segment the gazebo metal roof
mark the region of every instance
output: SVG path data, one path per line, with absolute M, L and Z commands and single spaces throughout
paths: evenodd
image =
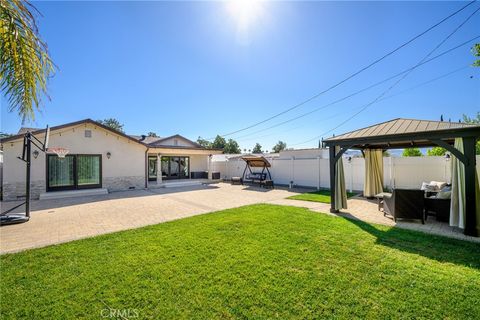
M 455 138 L 460 137 L 475 136 L 480 137 L 480 125 L 476 125 L 454 122 L 406 119 L 399 118 L 357 130 L 323 140 L 325 146 L 339 145 L 357 149 L 372 148 L 380 148 L 384 149 L 403 148 L 415 146 L 422 147 L 436 145 L 436 143 L 432 143 L 432 139 L 437 139 L 449 144 L 453 144 Z

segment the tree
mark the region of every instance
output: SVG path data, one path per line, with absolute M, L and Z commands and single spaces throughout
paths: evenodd
M 403 150 L 402 156 L 405 157 L 419 157 L 423 156 L 419 148 L 407 148 Z
M 148 131 L 147 136 L 152 137 L 158 137 L 158 135 L 154 132 L 149 132 Z
M 480 124 L 480 112 L 477 112 L 476 117 L 471 118 L 468 116 L 464 114 L 463 116 L 463 120 L 465 123 L 472 124 Z M 476 154 L 479 155 L 480 155 L 480 141 L 477 141 L 476 148 Z M 478 46 L 479 53 L 480 55 L 480 44 L 475 45 Z M 479 64 L 480 67 L 480 60 L 476 60 Z
M 464 114 L 463 117 L 463 122 L 464 122 L 468 124 L 480 124 L 480 112 L 477 112 L 477 113 L 476 117 L 472 117 L 472 118 Z
M 235 140 L 231 139 L 229 139 L 224 148 L 224 153 L 229 154 L 237 154 L 241 153 L 241 150 L 238 144 Z
M 286 143 L 282 141 L 278 141 L 277 143 L 272 149 L 273 152 L 277 153 L 286 149 L 287 145 Z
M 472 52 L 475 57 L 480 57 L 480 43 L 477 43 L 477 45 L 476 43 L 472 49 Z M 478 60 L 474 61 L 473 66 L 478 67 L 480 67 L 480 59 L 476 59 Z
M 262 153 L 262 146 L 258 143 L 256 143 L 252 151 L 254 153 Z
M 211 142 L 207 140 L 202 138 L 199 136 L 197 140 L 197 143 L 201 146 L 205 148 L 212 148 L 212 144 Z
M 47 45 L 40 37 L 35 15 L 39 13 L 35 7 L 26 1 L 16 0 L 1 0 L 0 5 L 0 88 L 5 93 L 9 106 L 9 112 L 16 110 L 23 121 L 35 119 L 35 109 L 39 110 L 43 96 L 49 97 L 47 93 L 47 81 L 55 72 L 54 64 L 49 55 Z
M 216 149 L 220 149 L 224 150 L 226 145 L 226 140 L 222 137 L 218 135 L 217 135 L 214 141 L 211 145 L 211 147 Z
M 117 131 L 124 133 L 123 126 L 124 128 L 124 125 L 120 123 L 117 119 L 113 118 L 107 118 L 109 119 L 100 120 L 96 121 L 103 125 L 111 128 Z
M 12 136 L 14 135 L 3 132 L 0 132 L 0 139 L 6 138 Z
M 427 156 L 444 156 L 446 152 L 446 149 L 437 146 L 427 150 Z

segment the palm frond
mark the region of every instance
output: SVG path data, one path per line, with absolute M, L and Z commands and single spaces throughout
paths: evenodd
M 55 73 L 55 66 L 49 55 L 46 43 L 41 40 L 33 11 L 38 15 L 36 8 L 27 1 L 13 0 L 0 0 L 0 87 L 8 102 L 10 111 L 17 110 L 23 121 L 35 119 L 35 110 L 39 111 L 42 97 L 49 97 L 47 91 L 48 79 Z

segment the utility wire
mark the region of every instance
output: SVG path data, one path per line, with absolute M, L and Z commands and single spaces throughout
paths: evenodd
M 320 138 L 324 135 L 329 133 L 337 129 L 357 116 L 364 111 L 369 107 L 379 101 L 382 97 L 396 86 L 410 74 L 414 70 L 422 63 L 427 59 L 442 45 L 452 36 L 480 10 L 480 7 L 472 13 L 459 25 L 448 35 L 418 63 L 407 73 L 405 74 L 398 80 L 384 91 L 372 101 L 364 106 L 361 109 L 332 129 L 320 135 L 301 143 L 293 144 L 296 145 L 303 144 Z
M 292 106 L 283 111 L 265 119 L 243 128 L 230 132 L 221 135 L 221 137 L 232 135 L 236 133 L 244 131 L 257 126 L 278 117 L 299 107 L 315 99 L 321 95 L 337 87 L 358 75 L 393 54 L 427 33 L 463 10 L 477 1 L 478 0 L 473 0 L 464 6 L 422 32 L 383 56 L 377 59 L 368 65 L 355 72 L 349 76 L 339 82 L 301 102 Z M 211 140 L 215 138 L 210 138 L 205 140 Z
M 471 66 L 469 63 L 468 65 L 461 67 L 449 72 L 436 77 L 427 81 L 418 84 L 406 89 L 399 92 L 382 98 L 378 102 L 393 98 L 399 95 L 401 95 L 424 86 L 452 75 Z M 277 134 L 279 134 L 274 132 L 263 136 L 245 139 L 237 140 L 240 141 L 247 141 L 256 140 Z M 326 118 L 322 118 L 319 122 L 323 122 L 339 116 L 345 112 L 340 112 Z M 301 125 L 282 131 L 282 133 L 291 131 L 306 127 L 303 125 Z M 359 110 L 361 108 L 354 108 Z M 314 122 L 318 123 L 319 121 Z
M 415 68 L 428 63 L 441 57 L 459 48 L 468 44 L 472 41 L 480 37 L 479 35 L 477 37 L 470 39 L 435 56 L 429 59 L 422 62 L 415 67 L 412 67 L 398 73 L 369 86 L 334 101 L 325 105 L 321 106 L 310 111 L 300 115 L 293 118 L 288 119 L 284 121 L 263 129 L 254 132 L 249 134 L 238 137 L 235 139 L 241 139 L 285 124 L 299 119 L 309 115 L 341 102 L 366 91 L 407 73 Z

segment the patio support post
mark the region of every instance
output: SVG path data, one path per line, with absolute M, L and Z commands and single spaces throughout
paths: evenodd
M 208 175 L 207 173 L 208 180 L 212 180 L 212 157 L 211 153 L 208 157 L 208 161 L 207 165 L 208 171 Z
M 162 155 L 160 153 L 158 154 L 157 155 L 157 184 L 159 184 L 163 182 L 162 180 L 162 176 L 161 159 Z
M 330 187 L 331 201 L 331 205 L 330 212 L 332 213 L 336 213 L 339 211 L 335 209 L 335 192 L 336 188 L 335 183 L 336 163 L 335 150 L 335 146 L 331 145 L 329 147 L 329 152 L 330 172 Z
M 465 199 L 466 201 L 465 206 L 466 220 L 464 234 L 471 236 L 478 236 L 477 228 L 476 223 L 476 178 L 475 179 L 476 172 L 476 168 L 475 147 L 476 141 L 475 137 L 464 137 L 463 140 L 464 154 L 467 161 L 464 165 L 465 169 Z

